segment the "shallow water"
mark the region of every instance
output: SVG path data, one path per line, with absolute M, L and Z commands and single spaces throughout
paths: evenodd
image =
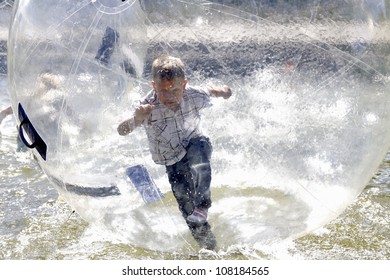
M 0 229 L 0 259 L 259 259 L 390 259 L 390 225 L 389 221 L 390 201 L 390 153 L 386 158 L 375 176 L 353 204 L 348 207 L 339 217 L 321 229 L 295 240 L 275 245 L 268 245 L 256 249 L 245 246 L 232 246 L 214 253 L 195 249 L 191 252 L 161 252 L 134 246 L 112 237 L 110 233 L 87 223 L 61 198 L 46 178 L 28 152 L 18 151 L 17 136 L 13 116 L 8 116 L 1 125 L 0 152 L 0 191 L 1 207 L 0 216 L 1 220 Z M 9 101 L 6 93 L 6 78 L 2 75 L 0 80 L 1 100 L 0 107 L 5 108 Z

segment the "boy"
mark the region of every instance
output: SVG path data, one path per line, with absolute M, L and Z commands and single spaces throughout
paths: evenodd
M 166 165 L 166 170 L 173 193 L 177 201 L 181 212 L 193 236 L 202 248 L 214 249 L 216 244 L 215 238 L 211 231 L 207 219 L 208 209 L 211 205 L 210 191 L 211 173 L 210 160 L 212 149 L 210 141 L 199 130 L 200 110 L 211 106 L 210 96 L 228 98 L 233 94 L 228 86 L 218 87 L 210 87 L 206 90 L 199 88 L 188 86 L 184 71 L 184 63 L 178 58 L 164 55 L 156 59 L 152 65 L 152 89 L 140 102 L 140 106 L 136 109 L 133 117 L 121 123 L 118 127 L 118 134 L 126 135 L 142 124 L 145 127 L 153 160 L 158 164 Z

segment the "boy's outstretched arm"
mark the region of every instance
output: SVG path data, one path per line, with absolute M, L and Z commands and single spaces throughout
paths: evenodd
M 223 86 L 209 86 L 208 89 L 209 93 L 214 97 L 222 97 L 225 99 L 231 98 L 232 92 L 229 86 L 225 85 Z
M 128 134 L 132 132 L 136 127 L 140 126 L 143 122 L 150 114 L 154 107 L 153 105 L 147 104 L 145 105 L 141 105 L 137 108 L 136 109 L 133 117 L 124 121 L 120 123 L 117 129 L 118 133 L 123 136 Z
M 2 122 L 7 116 L 12 114 L 13 112 L 12 107 L 10 106 L 0 112 L 0 125 Z

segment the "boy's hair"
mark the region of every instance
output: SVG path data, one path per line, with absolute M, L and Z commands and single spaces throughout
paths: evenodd
M 175 78 L 181 78 L 185 79 L 184 66 L 184 64 L 180 58 L 178 58 L 171 56 L 166 55 L 162 55 L 153 61 L 152 68 L 152 76 L 154 81 L 161 80 L 172 80 Z

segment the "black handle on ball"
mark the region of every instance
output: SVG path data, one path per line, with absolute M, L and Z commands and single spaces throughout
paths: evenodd
M 21 123 L 19 127 L 19 135 L 22 141 L 28 148 L 32 149 L 36 147 L 37 145 L 37 141 L 33 142 L 30 144 L 25 137 L 23 131 L 23 126 L 28 126 L 29 124 L 28 120 L 26 119 L 24 119 Z

